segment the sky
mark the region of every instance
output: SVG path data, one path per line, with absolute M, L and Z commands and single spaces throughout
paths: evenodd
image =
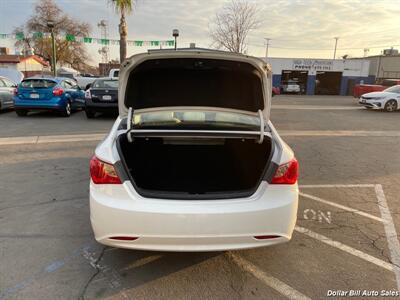
M 337 57 L 347 54 L 354 57 L 364 56 L 364 48 L 369 48 L 368 55 L 379 54 L 383 49 L 392 47 L 400 49 L 400 0 L 285 0 L 247 0 L 257 5 L 261 26 L 249 34 L 247 53 L 256 56 L 265 56 L 266 48 L 265 38 L 270 38 L 269 57 L 324 58 L 333 58 L 334 37 L 339 37 L 338 44 Z M 172 38 L 172 29 L 179 28 L 178 47 L 188 47 L 190 42 L 195 42 L 197 47 L 210 47 L 212 42 L 209 33 L 209 25 L 215 14 L 230 0 L 138 0 L 134 12 L 127 17 L 128 27 L 128 40 L 167 40 Z M 88 22 L 91 26 L 91 36 L 101 38 L 101 33 L 96 24 L 103 19 L 108 22 L 108 37 L 118 39 L 118 30 L 119 18 L 107 0 L 55 0 L 59 7 L 73 18 Z M 33 14 L 33 6 L 39 0 L 0 0 L 0 33 L 11 33 L 14 28 L 24 23 Z M 101 45 L 93 44 L 87 46 L 93 65 L 97 64 L 101 59 L 98 53 Z M 145 47 L 128 47 L 128 55 L 145 51 Z M 119 46 L 110 46 L 111 58 L 118 59 Z M 10 47 L 14 52 L 13 41 L 0 39 L 0 46 Z

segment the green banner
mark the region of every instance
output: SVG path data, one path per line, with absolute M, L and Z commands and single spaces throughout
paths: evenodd
M 106 46 L 109 45 L 119 45 L 120 41 L 116 39 L 108 39 L 88 37 L 84 37 L 78 36 L 71 34 L 66 34 L 63 36 L 59 36 L 55 37 L 60 40 L 60 39 L 64 39 L 70 42 L 81 42 L 89 44 L 95 43 Z M 166 40 L 162 41 L 154 40 L 149 41 L 139 40 L 128 40 L 126 44 L 130 46 L 141 47 L 146 46 L 155 47 L 159 47 L 164 46 L 173 47 L 175 43 L 174 40 Z M 0 39 L 14 39 L 20 41 L 26 38 L 38 39 L 47 38 L 51 35 L 49 33 L 39 32 L 34 32 L 26 36 L 25 36 L 23 32 L 19 32 L 14 34 L 10 34 L 0 33 Z
M 24 39 L 24 33 L 23 32 L 19 32 L 15 34 L 15 38 L 20 41 Z
M 65 38 L 66 38 L 67 41 L 76 41 L 76 40 L 75 36 L 71 34 L 67 34 Z
M 32 36 L 34 39 L 39 39 L 43 38 L 43 33 L 41 32 L 34 32 Z

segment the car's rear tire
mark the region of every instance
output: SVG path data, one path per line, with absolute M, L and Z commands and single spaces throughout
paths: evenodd
M 64 108 L 61 113 L 63 117 L 70 117 L 71 115 L 72 107 L 71 109 L 71 104 L 68 102 Z
M 29 113 L 28 112 L 27 110 L 20 109 L 16 109 L 15 111 L 18 116 L 23 117 L 21 116 L 25 116 Z
M 87 118 L 90 119 L 94 118 L 96 113 L 95 111 L 90 110 L 86 109 L 85 112 Z
M 387 112 L 391 112 L 396 111 L 398 107 L 397 106 L 397 101 L 395 100 L 390 100 L 386 102 L 384 109 Z

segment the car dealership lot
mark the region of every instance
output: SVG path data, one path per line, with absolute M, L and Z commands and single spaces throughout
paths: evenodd
M 89 135 L 107 132 L 113 121 L 113 116 L 87 120 L 83 113 L 79 112 L 66 119 L 46 113 L 19 118 L 12 112 L 0 113 L 0 299 L 47 299 L 108 298 L 112 299 L 149 298 L 166 299 L 229 298 L 233 299 L 324 298 L 330 290 L 392 290 L 398 287 L 398 270 L 391 262 L 398 263 L 400 251 L 397 238 L 393 230 L 399 231 L 400 158 L 398 152 L 400 145 L 399 112 L 389 113 L 359 109 L 354 98 L 336 97 L 279 96 L 273 98 L 272 122 L 294 150 L 300 163 L 300 200 L 297 226 L 291 242 L 273 247 L 239 251 L 203 253 L 166 253 L 105 248 L 94 241 L 89 219 L 88 198 L 88 163 L 97 142 L 90 139 Z M 52 142 L 36 143 L 47 136 L 53 136 Z M 64 142 L 65 135 L 72 135 L 78 138 Z M 23 141 L 28 136 L 45 137 L 36 139 Z

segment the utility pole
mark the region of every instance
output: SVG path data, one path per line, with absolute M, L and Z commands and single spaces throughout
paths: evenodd
M 265 57 L 267 61 L 268 56 L 269 44 L 269 40 L 270 42 L 271 38 L 265 38 L 266 42 L 266 56 Z
M 175 44 L 174 42 L 175 46 L 174 49 L 177 50 L 177 39 L 179 36 L 179 30 L 177 29 L 173 29 L 173 36 L 175 40 Z
M 56 47 L 54 31 L 54 25 L 55 27 L 54 21 L 50 20 L 47 21 L 47 26 L 50 30 L 51 34 L 52 48 L 52 60 L 53 72 L 53 76 L 55 77 L 57 76 L 56 63 L 57 65 L 56 54 Z
M 336 55 L 337 45 L 339 37 L 334 37 L 335 41 L 335 45 L 333 59 L 335 60 L 336 59 Z

